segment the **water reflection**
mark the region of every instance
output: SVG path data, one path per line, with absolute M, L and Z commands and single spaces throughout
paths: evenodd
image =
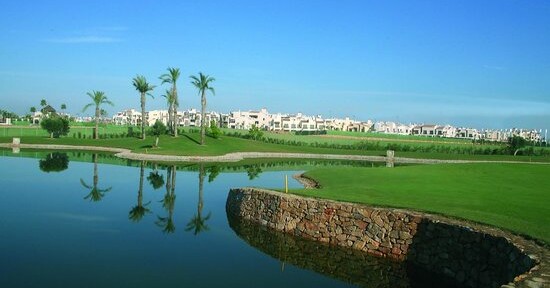
M 284 272 L 285 263 L 317 272 L 342 281 L 363 287 L 411 287 L 407 279 L 407 270 L 404 264 L 385 259 L 377 258 L 355 250 L 325 244 L 292 236 L 269 229 L 264 226 L 252 223 L 227 214 L 229 225 L 238 236 L 253 247 L 281 261 L 279 269 Z
M 203 201 L 203 197 L 204 179 L 206 174 L 204 164 L 200 163 L 199 166 L 199 195 L 197 209 L 197 213 L 193 217 L 188 223 L 185 230 L 191 232 L 192 231 L 194 235 L 198 235 L 202 232 L 208 231 L 209 227 L 206 223 L 211 217 L 211 212 L 208 213 L 206 217 L 202 217 Z M 215 176 L 213 177 L 209 177 L 209 182 L 212 182 L 214 180 Z
M 144 161 L 141 161 L 140 166 L 140 175 L 138 192 L 137 203 L 130 211 L 129 214 L 129 219 L 135 222 L 139 222 L 144 216 L 146 213 L 150 213 L 150 208 L 149 210 L 146 206 L 151 203 L 150 202 L 143 204 L 143 195 L 144 173 L 144 168 L 145 164 Z
M 244 166 L 246 167 L 246 171 L 250 181 L 258 177 L 262 172 L 262 170 L 259 165 L 249 165 L 248 167 Z
M 69 162 L 69 158 L 67 154 L 66 153 L 52 152 L 54 153 L 50 153 L 43 159 L 39 160 L 39 166 L 40 170 L 47 173 L 52 172 L 60 172 L 67 169 L 68 167 Z
M 432 273 L 407 262 L 398 262 L 383 258 L 372 256 L 360 251 L 318 242 L 297 237 L 270 229 L 264 226 L 227 214 L 229 226 L 237 235 L 251 246 L 272 257 L 282 261 L 278 270 L 284 273 L 285 265 L 289 264 L 306 269 L 361 287 L 391 288 L 410 287 L 436 287 L 465 288 L 448 277 Z
M 166 192 L 162 200 L 161 199 L 162 206 L 168 213 L 168 215 L 163 217 L 157 215 L 157 221 L 154 223 L 161 228 L 164 233 L 174 233 L 176 228 L 173 219 L 173 214 L 175 205 L 176 197 L 175 191 L 176 181 L 176 166 L 167 166 L 167 171 Z
M 155 165 L 155 168 L 153 172 L 150 172 L 149 177 L 148 175 L 147 179 L 152 187 L 156 190 L 163 186 L 165 182 L 164 181 L 164 176 L 158 172 L 158 165 Z
M 81 185 L 87 189 L 91 190 L 90 191 L 84 198 L 84 199 L 89 200 L 93 202 L 98 202 L 106 195 L 104 194 L 108 192 L 113 188 L 111 187 L 104 189 L 102 189 L 98 187 L 99 178 L 98 173 L 98 165 L 97 161 L 98 157 L 98 154 L 92 154 L 92 160 L 94 164 L 92 185 L 88 185 L 81 177 L 80 181 Z

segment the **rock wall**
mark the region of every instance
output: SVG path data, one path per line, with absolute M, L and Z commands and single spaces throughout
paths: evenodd
M 469 287 L 498 287 L 503 284 L 513 281 L 515 276 L 524 273 L 534 266 L 534 261 L 505 238 L 493 236 L 464 226 L 453 225 L 436 220 L 428 215 L 387 208 L 378 208 L 355 204 L 316 199 L 252 188 L 231 189 L 226 204 L 227 213 L 274 229 L 309 239 L 363 251 L 373 255 L 409 262 L 419 265 L 435 273 L 446 275 Z

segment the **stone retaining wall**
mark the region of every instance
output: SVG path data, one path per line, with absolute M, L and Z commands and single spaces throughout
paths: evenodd
M 376 208 L 362 205 L 309 198 L 270 191 L 250 188 L 231 189 L 225 206 L 228 214 L 255 222 L 274 229 L 309 239 L 355 249 L 375 255 L 418 264 L 433 272 L 446 275 L 469 287 L 496 287 L 513 281 L 515 277 L 526 272 L 535 265 L 535 261 L 528 256 L 507 239 L 495 236 L 466 227 L 449 224 L 435 219 L 429 215 L 386 208 Z

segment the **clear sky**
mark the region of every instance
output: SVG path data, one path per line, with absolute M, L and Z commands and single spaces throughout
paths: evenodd
M 116 104 L 109 112 L 139 106 L 139 96 L 131 84 L 133 77 L 140 73 L 155 85 L 160 85 L 158 78 L 169 67 L 179 67 L 183 73 L 179 83 L 180 109 L 200 108 L 200 101 L 187 76 L 201 71 L 216 78 L 216 95 L 209 98 L 208 110 L 225 112 L 266 107 L 271 112 L 318 114 L 328 117 L 352 117 L 362 120 L 366 119 L 449 124 L 482 128 L 550 128 L 550 1 L 475 0 L 407 1 L 299 1 L 291 0 L 261 1 L 3 1 L 0 11 L 0 108 L 25 113 L 44 98 L 56 108 L 65 102 L 70 113 L 84 115 L 80 110 L 89 100 L 85 92 L 101 89 Z M 155 99 L 148 99 L 147 110 L 166 108 L 165 99 L 159 96 L 167 89 L 167 85 L 154 89 Z

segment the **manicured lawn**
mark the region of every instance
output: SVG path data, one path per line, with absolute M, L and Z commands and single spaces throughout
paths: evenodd
M 327 148 L 322 148 L 307 146 L 297 146 L 262 142 L 233 137 L 225 136 L 215 139 L 208 137 L 205 146 L 199 145 L 199 134 L 195 132 L 187 132 L 176 138 L 167 135 L 160 137 L 159 148 L 151 148 L 154 142 L 154 137 L 149 137 L 144 141 L 137 138 L 130 138 L 88 139 L 82 139 L 71 137 L 64 137 L 57 139 L 51 139 L 45 136 L 22 136 L 20 142 L 30 144 L 51 144 L 70 145 L 99 146 L 125 148 L 136 152 L 169 155 L 221 155 L 233 152 L 276 152 L 330 154 L 343 154 L 385 156 L 386 151 Z M 550 156 L 534 156 L 490 155 L 477 155 L 422 152 L 396 152 L 396 157 L 435 159 L 466 160 L 509 161 L 542 162 L 550 162 Z M 12 137 L 0 137 L 0 143 L 12 143 Z
M 322 188 L 318 190 L 294 190 L 293 193 L 309 196 L 384 206 L 398 207 L 443 214 L 500 227 L 550 243 L 550 165 L 508 164 L 484 164 L 451 164 L 404 166 L 393 168 L 320 168 L 309 171 L 305 174 L 319 181 Z
M 28 124 L 24 125 L 10 126 L 0 127 L 0 137 L 14 137 L 37 136 L 48 136 L 48 133 L 44 130 L 38 125 L 31 125 L 26 122 Z M 93 135 L 93 131 L 94 125 L 89 123 L 71 123 L 69 135 L 66 137 L 73 137 L 73 133 L 76 137 L 80 132 L 80 135 L 84 137 Z M 128 130 L 128 126 L 112 125 L 105 125 L 103 124 L 99 126 L 99 134 L 115 134 L 126 133 Z M 138 131 L 141 129 L 138 127 L 133 127 L 134 131 Z
M 198 133 L 186 133 L 176 138 L 169 136 L 161 136 L 159 143 L 159 148 L 151 148 L 154 141 L 154 137 L 148 137 L 145 141 L 135 138 L 124 138 L 102 139 L 95 140 L 91 139 L 82 139 L 66 137 L 56 139 L 52 139 L 44 137 L 21 137 L 21 143 L 32 144 L 48 144 L 71 145 L 98 146 L 126 148 L 136 152 L 155 154 L 172 155 L 222 155 L 233 152 L 277 152 L 300 153 L 335 154 L 383 155 L 386 152 L 376 151 L 344 150 L 340 149 L 318 148 L 306 146 L 295 146 L 267 143 L 232 137 L 220 137 L 220 139 L 207 138 L 206 145 L 202 146 L 198 144 L 200 137 Z M 13 139 L 10 137 L 0 137 L 0 143 L 10 143 Z

